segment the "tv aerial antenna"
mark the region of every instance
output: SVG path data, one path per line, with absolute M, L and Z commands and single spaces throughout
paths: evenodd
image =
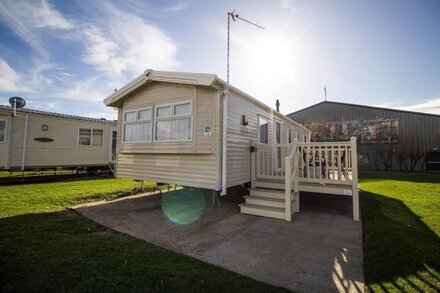
M 14 111 L 13 116 L 16 116 L 16 109 L 21 108 L 22 108 L 26 105 L 26 101 L 23 98 L 19 97 L 11 97 L 9 100 L 9 102 L 13 108 Z
M 241 20 L 247 23 L 256 27 L 264 30 L 265 28 L 253 22 L 243 18 L 236 13 L 234 9 L 232 12 L 228 12 L 228 17 L 227 36 L 227 83 L 229 86 L 229 75 L 230 61 L 229 63 L 230 57 L 230 30 L 231 18 L 233 22 L 234 22 L 238 20 Z

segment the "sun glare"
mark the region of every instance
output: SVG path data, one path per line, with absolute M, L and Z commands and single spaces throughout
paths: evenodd
M 252 33 L 240 34 L 242 38 L 236 41 L 239 46 L 233 54 L 237 54 L 232 64 L 233 82 L 234 83 L 251 85 L 247 90 L 252 94 L 271 105 L 275 95 L 288 95 L 288 93 L 280 93 L 275 90 L 285 88 L 285 84 L 293 85 L 298 83 L 297 73 L 301 64 L 300 53 L 300 46 L 296 44 L 295 38 L 285 34 L 277 33 L 273 31 L 264 31 L 261 33 Z

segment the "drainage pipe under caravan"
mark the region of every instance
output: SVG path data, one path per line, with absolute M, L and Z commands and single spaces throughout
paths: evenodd
M 227 191 L 227 105 L 229 92 L 229 88 L 225 88 L 223 92 L 223 96 L 222 125 L 222 185 L 221 183 L 222 189 L 220 194 L 221 196 L 226 195 Z
M 28 127 L 28 114 L 26 114 L 25 119 L 24 134 L 22 152 L 21 170 L 23 171 L 25 168 L 26 150 L 27 145 Z

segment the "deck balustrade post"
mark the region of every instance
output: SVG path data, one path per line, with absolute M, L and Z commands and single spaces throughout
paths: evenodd
M 291 196 L 292 189 L 291 184 L 291 160 L 290 156 L 286 156 L 285 159 L 285 220 L 290 222 L 291 220 L 291 207 L 292 203 Z
M 251 141 L 251 149 L 253 150 L 251 153 L 251 188 L 255 188 L 256 174 L 256 170 L 257 166 L 256 161 L 256 154 L 257 154 L 256 150 L 256 146 L 255 142 Z
M 293 170 L 295 172 L 293 188 L 294 189 L 294 193 L 296 196 L 296 198 L 294 198 L 293 211 L 294 212 L 299 212 L 300 210 L 300 201 L 299 180 L 299 175 L 301 171 L 299 168 L 299 160 L 300 156 L 298 144 L 298 138 L 294 138 L 294 147 L 298 148 L 297 149 L 295 154 L 293 162 L 294 166 Z
M 351 150 L 352 176 L 352 187 L 353 209 L 353 220 L 358 221 L 360 220 L 359 201 L 358 179 L 358 175 L 357 154 L 357 150 L 356 137 L 351 137 L 350 142 L 351 146 Z

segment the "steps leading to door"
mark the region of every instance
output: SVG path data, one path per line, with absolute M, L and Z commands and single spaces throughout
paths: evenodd
M 266 181 L 258 180 L 260 181 L 255 181 L 254 185 L 256 186 L 254 187 L 268 188 L 273 189 L 284 190 L 285 186 L 286 185 L 282 182 L 272 181 Z
M 246 203 L 258 205 L 262 206 L 284 208 L 285 206 L 285 200 L 280 198 L 276 198 L 263 196 L 244 196 Z
M 240 206 L 241 213 L 242 213 L 254 215 L 279 219 L 284 219 L 285 217 L 285 213 L 284 208 L 272 207 L 253 204 L 247 203 L 240 204 Z
M 242 213 L 279 219 L 285 219 L 285 195 L 284 190 L 267 188 L 267 184 L 265 186 L 266 188 L 250 188 L 250 195 L 244 197 L 246 202 L 240 205 L 241 214 Z
M 280 199 L 284 199 L 285 195 L 285 194 L 284 190 L 280 190 L 261 188 L 251 188 L 250 191 L 250 195 L 253 196 L 259 196 L 275 198 Z

